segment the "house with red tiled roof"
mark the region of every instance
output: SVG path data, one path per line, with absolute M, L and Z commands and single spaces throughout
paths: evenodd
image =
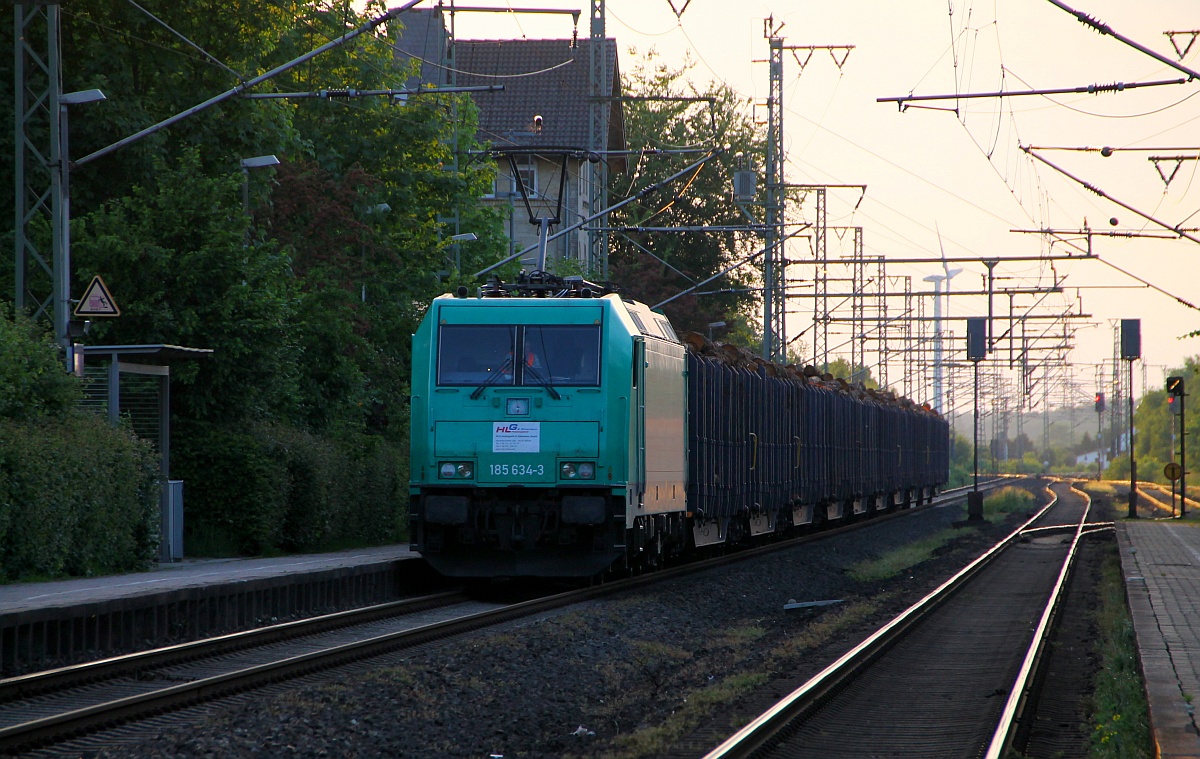
M 489 147 L 497 169 L 493 189 L 483 201 L 504 212 L 512 253 L 537 244 L 540 218 L 558 218 L 552 232 L 579 222 L 594 212 L 592 200 L 593 161 L 607 161 L 608 171 L 624 171 L 625 158 L 607 153 L 625 149 L 623 113 L 620 104 L 620 80 L 616 41 L 606 40 L 608 128 L 599 152 L 589 154 L 590 61 L 587 43 L 570 39 L 452 40 L 440 20 L 441 12 L 435 9 L 405 14 L 406 29 L 394 40 L 397 61 L 415 58 L 420 61 L 422 83 L 436 85 L 476 86 L 502 84 L 505 91 L 471 95 L 480 112 L 477 138 Z M 547 256 L 587 261 L 587 232 L 575 231 L 549 243 Z M 532 255 L 522 259 L 532 266 Z

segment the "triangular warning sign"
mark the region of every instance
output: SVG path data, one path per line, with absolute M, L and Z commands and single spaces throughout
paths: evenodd
M 115 317 L 120 316 L 120 310 L 115 303 L 106 285 L 100 276 L 95 275 L 73 312 L 76 317 Z

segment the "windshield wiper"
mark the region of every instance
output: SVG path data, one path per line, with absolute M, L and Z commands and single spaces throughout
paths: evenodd
M 498 370 L 483 383 L 474 390 L 469 397 L 473 400 L 477 400 L 486 388 L 496 383 L 506 372 L 511 370 L 512 362 L 512 357 L 508 356 Z
M 532 375 L 537 384 L 547 389 L 552 398 L 556 400 L 560 400 L 561 396 L 551 384 L 548 378 L 532 365 L 526 366 L 526 372 Z

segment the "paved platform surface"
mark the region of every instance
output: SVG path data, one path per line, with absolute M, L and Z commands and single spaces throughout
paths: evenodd
M 179 562 L 159 564 L 149 571 L 130 574 L 56 581 L 0 585 L 0 614 L 27 610 L 74 606 L 78 604 L 118 599 L 188 588 L 264 579 L 347 567 L 385 563 L 416 558 L 405 544 L 322 554 L 300 555 L 272 558 L 228 559 L 186 559 Z
M 1145 520 L 1117 522 L 1117 531 L 1122 563 L 1149 702 L 1151 723 L 1158 756 L 1168 759 L 1200 759 L 1200 738 L 1195 711 L 1200 704 L 1200 520 L 1193 522 L 1191 512 L 1187 520 Z

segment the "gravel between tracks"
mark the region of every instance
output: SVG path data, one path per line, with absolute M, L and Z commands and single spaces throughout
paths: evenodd
M 1017 520 L 962 532 L 938 556 L 886 581 L 857 583 L 845 571 L 848 566 L 963 520 L 965 506 L 929 510 L 788 551 L 641 591 L 631 592 L 461 640 L 409 652 L 395 665 L 332 675 L 320 684 L 300 686 L 218 709 L 193 724 L 177 724 L 135 743 L 90 754 L 103 757 L 320 756 L 375 757 L 573 757 L 699 756 L 716 745 L 737 726 L 806 679 L 1012 529 Z M 802 610 L 783 610 L 786 602 L 843 599 L 841 604 Z

